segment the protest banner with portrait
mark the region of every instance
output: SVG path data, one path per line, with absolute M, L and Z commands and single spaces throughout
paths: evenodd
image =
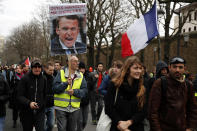
M 66 55 L 75 54 L 81 54 L 86 53 L 87 48 L 86 39 L 86 16 L 87 8 L 85 3 L 78 3 L 72 4 L 74 3 L 69 4 L 68 3 L 64 4 L 58 5 L 53 5 L 49 7 L 50 17 L 50 40 L 51 38 L 50 45 L 51 55 L 55 55 L 68 54 Z

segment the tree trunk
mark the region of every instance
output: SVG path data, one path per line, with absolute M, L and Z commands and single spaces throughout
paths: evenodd
M 98 43 L 98 45 L 96 57 L 96 66 L 100 61 L 100 57 L 101 47 L 101 43 Z
M 112 61 L 114 57 L 115 47 L 115 42 L 116 41 L 112 40 L 112 44 L 110 49 L 110 53 L 108 65 L 108 67 L 107 65 L 108 69 L 111 67 Z
M 90 42 L 89 40 L 90 44 L 88 56 L 88 65 L 94 67 L 94 39 L 93 38 L 95 37 L 93 37 L 89 38 Z
M 170 53 L 169 55 L 170 51 L 170 43 L 171 41 L 169 35 L 170 21 L 171 20 L 170 13 L 170 5 L 172 4 L 168 3 L 166 5 L 165 11 L 166 9 L 166 13 L 165 28 L 165 38 L 164 42 L 165 40 L 164 47 L 164 60 L 167 64 L 169 61 Z
M 144 50 L 145 49 L 141 50 L 140 59 L 143 64 L 144 60 Z

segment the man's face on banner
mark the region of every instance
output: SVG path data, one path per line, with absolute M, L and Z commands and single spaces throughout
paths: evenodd
M 68 19 L 64 17 L 62 17 L 59 22 L 59 27 L 56 28 L 56 32 L 59 36 L 60 40 L 63 42 L 66 47 L 70 48 L 74 45 L 77 38 L 79 32 L 79 28 L 78 24 L 79 24 L 77 19 Z

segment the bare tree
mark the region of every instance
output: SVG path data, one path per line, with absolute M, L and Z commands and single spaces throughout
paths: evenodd
M 176 14 L 180 15 L 181 12 L 177 12 L 175 11 L 177 6 L 181 4 L 182 3 L 178 3 L 174 2 L 175 3 L 170 2 L 168 3 L 164 3 L 162 7 L 165 12 L 164 18 L 165 22 L 164 20 L 164 25 L 163 27 L 165 31 L 164 42 L 165 43 L 164 46 L 164 61 L 168 63 L 170 56 L 169 51 L 170 53 L 170 45 L 173 40 L 178 38 L 179 40 L 179 36 L 183 27 L 186 22 L 187 19 L 189 15 L 194 9 L 190 8 L 186 15 L 184 16 L 182 20 L 180 19 L 178 28 L 171 27 L 170 23 L 174 14 Z M 172 33 L 169 32 L 172 31 Z
M 48 8 L 44 7 L 41 7 L 39 11 L 36 15 L 35 18 L 38 22 L 38 24 L 40 28 L 41 34 L 40 39 L 42 44 L 40 45 L 44 46 L 41 48 L 43 48 L 43 52 L 42 57 L 46 58 L 47 61 L 49 58 L 50 51 L 49 53 L 49 51 L 50 47 L 49 49 L 50 45 L 50 31 L 49 33 L 50 28 L 49 19 Z
M 11 43 L 9 45 L 13 47 L 19 56 L 20 60 L 24 59 L 24 57 L 29 56 L 33 57 L 37 57 L 39 58 L 41 57 L 43 52 L 43 48 L 42 43 L 43 45 L 40 35 L 41 37 L 41 32 L 39 26 L 36 21 L 33 21 L 28 24 L 23 24 L 23 25 L 19 27 L 14 29 L 12 35 L 8 37 L 7 42 L 7 43 Z
M 113 58 L 114 58 L 114 54 L 116 45 L 118 42 L 120 38 L 120 32 L 122 29 L 124 25 L 125 24 L 122 24 L 121 20 L 124 15 L 122 15 L 126 13 L 122 12 L 121 7 L 121 2 L 119 1 L 109 0 L 109 13 L 105 13 L 106 19 L 107 17 L 109 28 L 108 26 L 109 30 L 109 34 L 107 31 L 106 33 L 108 33 L 108 34 L 105 38 L 106 41 L 108 36 L 111 40 L 110 45 L 111 43 L 110 48 L 110 53 L 108 63 L 108 68 L 111 66 Z M 108 41 L 107 43 L 109 43 Z
M 11 41 L 7 41 L 3 49 L 4 51 L 0 53 L 1 61 L 2 62 L 1 65 L 10 65 L 16 63 L 18 63 L 20 60 L 19 56 L 14 47 L 12 46 L 11 45 Z
M 161 3 L 165 3 L 174 2 L 178 2 L 191 3 L 196 2 L 196 0 L 157 0 Z

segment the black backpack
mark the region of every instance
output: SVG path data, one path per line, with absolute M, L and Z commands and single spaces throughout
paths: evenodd
M 165 76 L 162 76 L 161 79 L 161 86 L 162 98 L 166 98 L 166 92 L 168 87 L 167 84 L 168 86 L 167 80 Z M 185 80 L 187 89 L 188 96 L 190 96 L 190 84 L 188 80 Z
M 161 90 L 162 94 L 161 92 L 162 99 L 161 97 L 162 100 L 161 105 L 165 105 L 164 104 L 166 103 L 166 96 L 168 85 L 167 80 L 165 76 L 160 77 L 161 79 Z M 187 94 L 188 92 L 187 97 L 190 96 L 190 85 L 189 81 L 186 80 L 187 92 Z M 165 116 L 167 112 L 165 111 L 161 114 L 164 116 Z M 164 107 L 161 106 L 160 108 L 160 109 Z M 188 98 L 187 102 L 189 100 Z

